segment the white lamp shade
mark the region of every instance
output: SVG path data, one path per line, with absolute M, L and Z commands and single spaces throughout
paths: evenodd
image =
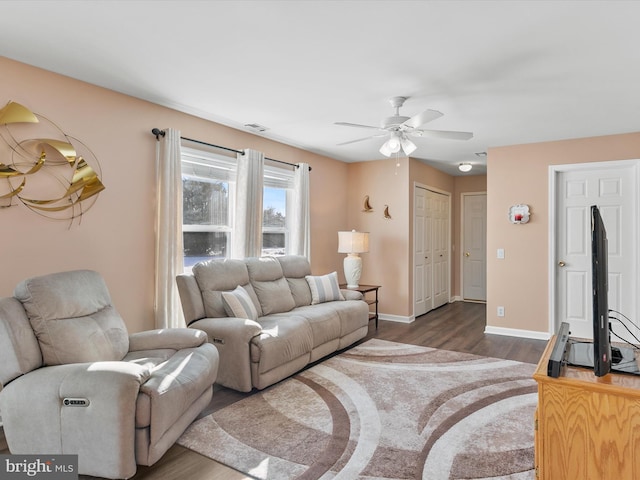
M 412 141 L 405 137 L 403 137 L 401 141 L 402 148 L 404 152 L 407 156 L 414 152 L 415 151 L 417 147 Z
M 417 146 L 403 134 L 393 132 L 390 137 L 381 147 L 379 151 L 384 155 L 388 157 L 395 153 L 399 153 L 401 149 L 407 157 L 416 150 Z
M 379 151 L 384 155 L 388 157 L 389 157 L 394 153 L 398 152 L 400 147 L 399 141 L 396 148 L 395 144 L 391 141 L 393 140 L 390 138 L 382 145 Z
M 369 232 L 358 232 L 353 230 L 351 231 L 338 231 L 339 241 L 338 253 L 363 253 L 369 251 Z
M 388 141 L 386 141 L 381 147 L 379 150 L 380 152 L 381 153 L 386 156 L 389 157 L 391 156 L 391 152 L 389 148 L 388 147 Z
M 400 151 L 401 147 L 401 143 L 400 138 L 396 135 L 392 135 L 387 142 L 389 150 L 393 153 L 396 153 Z
M 472 165 L 469 163 L 461 163 L 458 168 L 459 168 L 459 170 L 463 172 L 467 172 L 471 170 L 472 169 Z

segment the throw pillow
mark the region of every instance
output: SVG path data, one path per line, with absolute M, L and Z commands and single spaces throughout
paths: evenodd
M 244 318 L 253 320 L 257 320 L 258 316 L 258 312 L 247 291 L 241 286 L 237 286 L 232 292 L 222 292 L 223 301 L 227 315 L 231 317 Z
M 313 276 L 309 275 L 305 276 L 310 288 L 312 299 L 311 303 L 312 305 L 325 302 L 341 300 L 345 300 L 340 290 L 338 281 L 337 272 L 333 272 L 329 274 L 321 276 Z

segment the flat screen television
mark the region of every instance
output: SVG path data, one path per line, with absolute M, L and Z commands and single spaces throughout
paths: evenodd
M 611 352 L 609 318 L 608 301 L 608 247 L 606 230 L 598 207 L 594 205 L 591 209 L 591 238 L 592 260 L 592 293 L 593 315 L 593 343 L 594 373 L 597 377 L 606 375 L 611 370 Z

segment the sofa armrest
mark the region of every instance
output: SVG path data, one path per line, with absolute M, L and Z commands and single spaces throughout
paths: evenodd
M 346 289 L 342 289 L 340 290 L 345 300 L 363 300 L 364 296 L 361 292 L 354 290 Z
M 113 478 L 129 478 L 136 472 L 135 447 L 135 418 L 137 397 L 140 387 L 150 376 L 149 368 L 125 362 L 97 362 L 54 366 L 37 369 L 16 379 L 7 385 L 0 394 L 0 409 L 3 413 L 4 431 L 11 453 L 28 454 L 39 454 L 43 452 L 54 454 L 78 454 L 79 470 L 88 475 Z M 64 398 L 88 400 L 88 406 L 65 405 Z
M 189 328 L 204 331 L 208 336 L 209 342 L 215 345 L 224 344 L 231 342 L 249 343 L 252 338 L 259 334 L 262 330 L 262 326 L 257 322 L 246 318 L 228 317 L 222 318 L 205 318 L 193 323 Z
M 245 392 L 252 391 L 250 352 L 250 340 L 262 332 L 262 326 L 253 320 L 230 317 L 224 318 L 204 318 L 193 323 L 190 327 L 205 331 L 209 337 L 209 341 L 215 345 L 221 358 L 216 382 L 226 387 Z
M 205 332 L 191 328 L 174 328 L 170 329 L 159 329 L 140 332 L 129 335 L 129 352 L 161 349 L 167 349 L 180 350 L 186 348 L 195 348 L 207 342 L 207 336 Z
M 190 274 L 181 274 L 176 277 L 176 281 L 178 289 L 184 316 L 187 325 L 189 325 L 195 320 L 202 319 L 205 315 L 205 309 L 201 291 L 194 276 Z

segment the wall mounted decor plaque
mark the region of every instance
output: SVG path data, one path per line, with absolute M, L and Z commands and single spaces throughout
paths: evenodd
M 101 171 L 96 157 L 84 143 L 62 131 L 58 126 L 44 117 L 15 102 L 10 102 L 0 110 L 0 137 L 8 148 L 0 150 L 0 207 L 7 207 L 21 203 L 34 212 L 53 219 L 70 221 L 79 220 L 82 216 L 95 202 L 99 193 L 106 188 L 101 181 Z

